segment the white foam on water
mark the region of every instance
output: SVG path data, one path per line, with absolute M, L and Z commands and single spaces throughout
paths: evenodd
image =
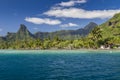
M 0 50 L 0 54 L 69 54 L 67 53 L 71 54 L 75 53 L 73 54 L 77 53 L 75 54 L 89 53 L 120 53 L 120 50 Z

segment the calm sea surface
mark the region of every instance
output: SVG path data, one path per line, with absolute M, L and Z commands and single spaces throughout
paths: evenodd
M 108 51 L 81 51 L 58 51 L 23 51 L 1 50 L 0 53 L 0 80 L 120 80 L 120 52 Z

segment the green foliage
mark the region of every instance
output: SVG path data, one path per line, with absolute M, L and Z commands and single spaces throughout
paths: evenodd
M 111 45 L 113 46 L 110 48 L 115 48 L 119 46 L 120 44 L 120 13 L 118 14 L 117 14 L 112 18 L 103 24 L 99 26 L 98 27 L 95 23 L 91 23 L 84 28 L 83 29 L 73 30 L 64 30 L 48 33 L 47 32 L 45 33 L 40 32 L 35 34 L 36 35 L 31 34 L 24 25 L 21 25 L 21 26 L 17 33 L 8 33 L 6 37 L 0 37 L 0 49 L 77 49 L 86 48 L 91 49 L 89 48 L 95 49 L 99 48 L 102 45 L 108 46 Z M 86 35 L 88 36 L 85 36 Z M 82 37 L 83 36 L 85 37 Z
M 92 40 L 96 42 L 102 38 L 102 29 L 101 31 L 100 27 L 95 27 L 91 32 L 89 36 Z

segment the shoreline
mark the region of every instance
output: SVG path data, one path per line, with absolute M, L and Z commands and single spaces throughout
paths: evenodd
M 27 55 L 32 54 L 34 55 L 35 54 L 120 54 L 120 50 L 114 50 L 116 49 L 112 50 L 114 49 L 110 50 L 106 50 L 94 49 L 86 49 L 72 50 L 16 50 L 6 49 L 8 50 L 3 49 L 5 50 L 0 50 L 0 55 L 5 54 L 3 55 L 8 54 L 17 54 L 15 55 L 22 54 L 27 54 L 25 55 L 29 54 Z
M 0 49 L 0 51 L 120 51 L 120 49 L 47 49 L 43 50 L 37 49 Z

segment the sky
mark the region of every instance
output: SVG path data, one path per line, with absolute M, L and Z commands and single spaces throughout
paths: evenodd
M 7 34 L 7 32 L 17 32 L 20 26 L 20 24 L 22 24 L 26 25 L 29 30 L 33 33 L 38 32 L 36 31 L 49 32 L 60 30 L 75 30 L 81 28 L 82 28 L 90 22 L 94 22 L 98 24 L 102 24 L 103 23 L 109 19 L 115 14 L 120 12 L 120 0 L 0 0 L 0 35 L 2 36 Z

